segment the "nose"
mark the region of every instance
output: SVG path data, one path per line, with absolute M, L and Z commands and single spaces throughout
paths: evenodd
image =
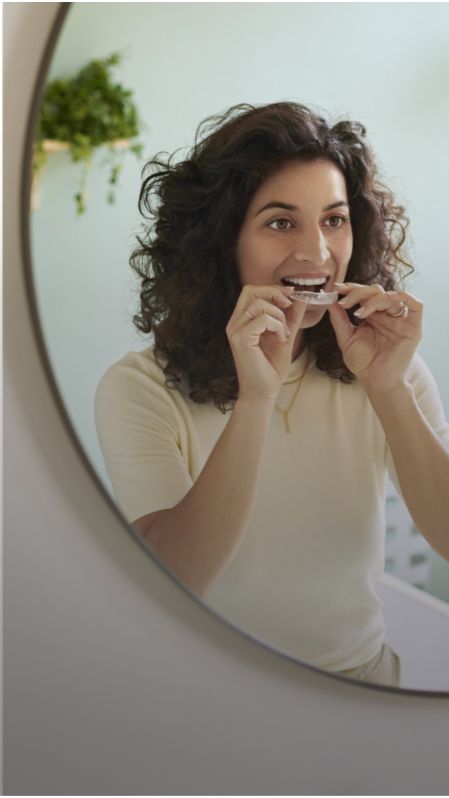
M 311 228 L 306 231 L 302 231 L 299 237 L 295 240 L 292 255 L 296 261 L 306 261 L 312 264 L 318 268 L 324 265 L 329 259 L 330 255 L 327 240 L 321 229 Z

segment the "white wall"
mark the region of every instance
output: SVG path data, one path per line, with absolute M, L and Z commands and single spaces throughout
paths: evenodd
M 409 694 L 350 684 L 279 657 L 226 626 L 174 583 L 126 533 L 113 507 L 106 502 L 67 435 L 44 375 L 27 309 L 21 257 L 19 219 L 19 174 L 27 109 L 42 46 L 58 4 L 9 4 L 5 5 L 5 227 L 5 451 L 8 459 L 5 486 L 5 794 L 440 794 L 447 791 L 448 698 Z

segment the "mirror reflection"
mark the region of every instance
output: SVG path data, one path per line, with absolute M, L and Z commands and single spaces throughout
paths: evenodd
M 125 45 L 146 18 L 154 31 L 190 12 L 202 21 L 201 42 L 206 50 L 217 43 L 214 14 L 221 16 L 220 43 L 207 76 L 191 51 L 173 50 L 190 74 L 190 98 L 167 68 L 167 53 L 142 51 L 133 40 L 131 65 L 122 73 L 149 119 L 144 173 L 129 162 L 124 169 L 124 189 L 113 209 L 91 196 L 85 219 L 75 218 L 65 186 L 71 173 L 66 153 L 54 157 L 41 184 L 41 203 L 32 220 L 35 288 L 50 359 L 76 431 L 125 518 L 173 573 L 212 608 L 250 634 L 303 661 L 362 682 L 420 689 L 449 690 L 444 658 L 449 636 L 447 581 L 449 554 L 449 430 L 441 351 L 424 345 L 442 309 L 431 288 L 446 281 L 434 259 L 440 242 L 424 238 L 436 203 L 421 218 L 408 198 L 423 185 L 424 156 L 411 141 L 405 159 L 398 156 L 399 137 L 389 112 L 399 115 L 397 89 L 406 85 L 400 73 L 375 113 L 362 98 L 350 59 L 343 66 L 337 101 L 308 59 L 323 30 L 319 8 L 284 5 L 286 29 L 307 25 L 311 40 L 261 89 L 259 75 L 243 69 L 245 31 L 257 29 L 256 63 L 271 44 L 274 4 L 255 4 L 250 7 L 142 4 L 125 19 L 122 4 L 106 4 L 114 16 L 101 47 L 86 42 L 85 60 Z M 180 136 L 175 137 L 154 88 L 137 79 L 142 66 L 152 74 L 150 59 L 166 78 L 165 95 L 192 102 Z M 360 28 L 388 21 L 392 32 L 405 21 L 424 22 L 415 8 L 363 10 L 336 5 L 327 9 L 341 25 L 349 13 Z M 74 46 L 93 9 L 75 4 L 70 12 L 51 67 L 52 76 L 74 66 Z M 219 67 L 231 68 L 226 47 L 238 28 L 243 45 L 233 67 L 247 77 L 237 95 L 230 92 L 232 74 L 224 81 Z M 200 108 L 192 89 L 198 76 L 210 85 L 216 74 L 220 88 Z M 70 244 L 64 270 L 55 259 L 55 239 L 62 234 Z M 63 291 L 75 310 L 57 330 Z M 93 336 L 84 312 L 89 306 L 106 333 Z M 291 66 L 309 88 L 300 94 L 297 78 L 276 86 Z M 326 51 L 321 40 L 322 68 L 338 53 L 332 41 Z M 436 8 L 426 17 L 429 36 L 439 22 Z M 430 119 L 442 114 L 439 98 L 425 111 Z M 363 70 L 372 70 L 378 54 L 365 55 Z M 433 174 L 423 194 L 439 189 Z M 394 177 L 384 164 L 390 162 L 403 178 Z

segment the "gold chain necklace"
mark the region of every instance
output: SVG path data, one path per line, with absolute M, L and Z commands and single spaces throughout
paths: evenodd
M 298 377 L 298 385 L 292 400 L 290 403 L 289 407 L 285 410 L 275 405 L 275 409 L 282 413 L 284 420 L 285 429 L 286 433 L 290 433 L 290 429 L 288 417 L 289 412 L 290 412 L 297 397 L 300 389 L 303 382 L 310 363 L 310 352 L 308 352 L 306 362 L 303 373 Z

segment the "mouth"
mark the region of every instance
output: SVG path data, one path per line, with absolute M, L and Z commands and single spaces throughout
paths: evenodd
M 311 278 L 289 277 L 282 278 L 281 281 L 285 286 L 291 286 L 298 291 L 312 291 L 317 293 L 323 289 L 328 280 L 327 276 L 320 276 L 322 277 Z
M 338 301 L 339 292 L 326 292 L 325 286 L 329 287 L 331 281 L 330 277 L 323 276 L 314 278 L 302 278 L 290 277 L 281 279 L 282 284 L 293 288 L 293 292 L 290 298 L 300 300 L 308 304 L 319 305 L 326 305 L 333 304 Z

